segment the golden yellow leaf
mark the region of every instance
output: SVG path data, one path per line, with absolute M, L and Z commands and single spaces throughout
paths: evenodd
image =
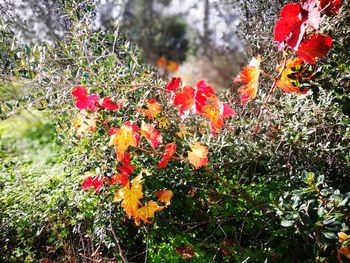
M 140 224 L 140 219 L 144 221 L 144 223 L 149 223 L 151 222 L 147 220 L 154 217 L 154 213 L 159 210 L 159 206 L 158 205 L 155 201 L 151 200 L 147 203 L 147 204 L 136 210 L 135 219 L 136 226 Z
M 347 234 L 343 232 L 339 232 L 338 234 L 339 242 L 342 243 L 348 240 L 350 240 L 350 235 L 347 235 Z
M 76 118 L 73 123 L 74 128 L 76 128 L 76 133 L 78 138 L 81 138 L 85 136 L 90 131 L 95 131 L 96 129 L 96 124 L 99 117 L 99 114 L 97 113 L 90 113 L 85 110 L 81 110 L 78 114 Z
M 111 137 L 109 145 L 114 145 L 116 150 L 117 156 L 117 161 L 120 162 L 124 159 L 124 156 L 125 152 L 128 148 L 130 146 L 136 147 L 137 146 L 138 138 L 137 131 L 138 129 L 136 125 L 131 123 L 132 122 L 125 122 L 121 127 L 121 128 L 116 130 L 116 131 Z
M 124 187 L 118 190 L 115 195 L 114 198 L 114 202 L 121 202 L 121 205 L 127 215 L 131 216 L 135 216 L 139 207 L 141 204 L 140 199 L 144 198 L 143 197 L 142 186 L 141 182 L 142 176 L 139 175 L 131 181 L 131 187 L 129 182 L 125 187 Z
M 180 139 L 184 139 L 186 135 L 192 135 L 191 133 L 187 131 L 189 129 L 184 125 L 180 125 L 179 128 L 180 129 L 179 132 L 176 133 L 177 135 Z
M 208 160 L 207 158 L 208 152 L 207 148 L 205 146 L 201 145 L 197 142 L 195 144 L 191 145 L 190 144 L 191 151 L 188 151 L 188 159 L 191 164 L 197 169 L 207 164 Z

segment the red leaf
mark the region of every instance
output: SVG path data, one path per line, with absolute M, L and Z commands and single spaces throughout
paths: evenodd
M 298 4 L 286 4 L 282 9 L 280 13 L 281 18 L 277 21 L 275 26 L 274 33 L 274 37 L 275 41 L 282 42 L 286 40 L 291 37 L 291 36 L 292 31 L 294 36 L 297 35 L 299 36 L 300 32 L 300 27 L 302 23 L 300 10 L 301 12 L 301 6 Z
M 188 115 L 190 111 L 195 103 L 195 89 L 191 86 L 185 86 L 182 91 L 176 93 L 176 95 L 174 101 L 174 105 L 176 105 L 180 106 L 180 117 L 183 119 L 185 119 Z
M 165 152 L 162 158 L 157 167 L 160 168 L 165 168 L 168 164 L 170 160 L 176 151 L 176 144 L 174 143 L 170 143 L 166 145 L 166 147 Z
M 255 98 L 257 94 L 258 83 L 260 72 L 260 56 L 257 56 L 257 58 L 252 58 L 248 66 L 243 69 L 240 73 L 234 80 L 234 82 L 243 82 L 248 84 L 241 87 L 240 87 L 238 91 L 239 91 L 241 98 L 241 102 L 244 104 Z
M 93 187 L 95 191 L 96 192 L 100 192 L 102 188 L 103 184 L 104 178 L 100 176 L 95 176 L 97 177 L 92 178 L 92 176 L 88 176 L 84 181 L 83 180 L 82 187 L 85 192 L 88 188 Z
M 155 117 L 162 111 L 162 107 L 160 103 L 156 100 L 154 99 L 150 99 L 152 100 L 147 100 L 146 103 L 147 109 L 140 109 L 137 111 L 143 115 L 143 116 L 148 117 L 149 120 L 151 120 Z
M 300 44 L 297 55 L 302 58 L 304 62 L 314 64 L 316 58 L 321 58 L 325 56 L 329 51 L 331 47 L 332 43 L 332 38 L 328 36 L 326 36 L 319 34 L 314 34 L 311 38 L 307 40 Z
M 102 105 L 101 104 L 102 108 L 110 110 L 118 110 L 120 106 L 119 105 L 112 102 L 109 97 L 105 97 L 103 100 Z
M 181 78 L 179 77 L 176 77 L 172 78 L 170 82 L 169 82 L 165 88 L 167 90 L 174 92 L 176 92 L 179 87 L 181 80 Z
M 160 144 L 164 141 L 163 140 L 161 133 L 155 129 L 153 125 L 146 123 L 143 120 L 141 126 L 140 130 L 142 137 L 143 135 L 154 150 L 159 144 Z
M 109 128 L 108 132 L 109 136 L 111 136 L 117 132 L 118 130 L 118 128 Z
M 222 117 L 224 118 L 228 118 L 228 117 L 236 115 L 236 112 L 230 107 L 228 103 L 223 103 L 223 108 Z
M 124 155 L 124 159 L 122 161 L 122 165 L 117 167 L 119 168 L 118 169 L 123 173 L 130 175 L 132 175 L 133 171 L 135 168 L 135 167 L 131 165 L 130 160 L 130 153 L 129 155 L 128 153 Z
M 208 99 L 214 96 L 216 97 L 212 88 L 206 81 L 202 80 L 200 80 L 197 84 L 197 90 L 195 94 L 195 103 L 197 112 L 200 112 L 202 107 L 206 104 L 207 99 Z
M 309 26 L 315 29 L 318 29 L 320 21 L 320 13 L 318 8 L 314 0 L 305 0 L 302 5 L 298 4 L 288 4 L 283 7 L 280 14 L 281 17 L 276 23 L 274 31 L 274 37 L 275 41 L 280 42 L 287 41 L 287 45 L 291 48 L 296 50 L 300 44 L 308 26 Z
M 110 181 L 109 180 L 109 185 L 112 185 L 116 183 L 121 184 L 124 188 L 129 182 L 129 174 L 123 173 L 115 173 L 112 177 Z
M 78 86 L 72 92 L 72 94 L 75 98 L 75 106 L 79 109 L 89 109 L 93 111 L 95 111 L 97 108 L 99 98 L 98 97 L 96 94 L 92 94 L 89 96 L 87 96 L 87 92 L 85 88 Z
M 342 5 L 341 0 L 320 0 L 320 8 L 323 9 L 324 9 L 325 14 L 328 16 L 334 15 L 338 13 Z

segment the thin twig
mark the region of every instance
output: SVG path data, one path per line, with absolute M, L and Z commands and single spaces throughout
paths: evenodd
M 134 148 L 147 153 L 159 155 L 163 156 L 164 154 L 163 152 L 159 152 L 151 150 L 146 149 L 141 147 L 135 146 L 136 147 L 132 147 Z M 183 161 L 189 160 L 187 159 L 189 158 L 181 157 L 172 156 L 172 159 Z
M 111 226 L 107 229 L 112 233 L 114 239 L 116 242 L 118 248 L 119 254 L 121 258 L 123 263 L 128 263 L 128 261 L 124 258 L 123 253 L 123 251 L 120 245 L 119 239 L 117 237 L 114 230 L 112 225 L 109 225 Z
M 277 82 L 280 78 L 283 72 L 286 68 L 287 57 L 285 55 L 282 68 L 278 75 L 272 84 L 270 89 L 264 101 L 258 117 L 258 121 L 257 125 L 253 134 L 253 136 L 255 136 L 259 133 L 262 121 L 263 114 L 265 109 L 269 110 L 268 109 L 266 106 L 266 105 L 269 101 L 271 96 L 275 90 L 277 86 Z

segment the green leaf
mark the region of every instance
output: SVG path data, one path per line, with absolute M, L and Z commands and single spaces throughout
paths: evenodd
M 337 239 L 337 235 L 333 232 L 322 232 L 323 235 L 328 239 Z
M 285 227 L 289 227 L 293 225 L 294 223 L 294 221 L 292 220 L 285 220 L 281 222 L 281 226 Z

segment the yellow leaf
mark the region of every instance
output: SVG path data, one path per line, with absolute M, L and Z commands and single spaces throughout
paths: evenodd
M 127 150 L 129 146 L 136 147 L 137 145 L 138 139 L 138 135 L 136 134 L 137 130 L 137 126 L 136 125 L 131 123 L 132 122 L 127 122 L 122 125 L 120 129 L 117 129 L 117 130 L 111 137 L 109 145 L 114 145 L 116 150 L 117 156 L 117 161 L 119 162 L 123 160 L 124 158 L 125 151 Z
M 339 232 L 338 234 L 339 242 L 342 243 L 348 240 L 350 240 L 350 235 L 347 235 L 347 234 L 343 232 Z
M 114 198 L 114 202 L 121 202 L 121 205 L 125 212 L 128 216 L 135 216 L 139 207 L 141 204 L 140 199 L 144 198 L 143 197 L 142 186 L 141 182 L 142 176 L 139 175 L 131 181 L 131 187 L 129 182 L 125 187 L 124 187 L 118 190 L 115 195 Z
M 297 81 L 290 79 L 289 76 L 296 73 L 296 68 L 301 66 L 303 64 L 303 60 L 298 57 L 294 59 L 288 59 L 286 63 L 286 66 L 284 70 L 281 75 L 281 77 L 276 83 L 277 87 L 281 89 L 286 92 L 295 92 L 303 94 L 307 93 L 308 90 L 304 89 L 302 91 L 299 87 L 301 83 L 297 83 Z M 276 67 L 276 71 L 280 72 L 283 68 L 283 61 L 281 64 Z
M 78 114 L 76 118 L 73 123 L 74 128 L 76 128 L 76 133 L 78 138 L 81 138 L 85 136 L 90 131 L 95 131 L 96 129 L 96 125 L 98 117 L 99 119 L 99 114 L 97 113 L 90 113 L 85 110 L 81 110 Z
M 168 118 L 166 117 L 158 117 L 157 119 L 158 127 L 161 128 L 168 128 L 170 124 L 170 122 Z
M 149 223 L 151 222 L 147 220 L 150 218 L 154 218 L 154 213 L 159 210 L 159 206 L 158 205 L 155 201 L 151 200 L 147 203 L 147 204 L 138 209 L 137 210 L 135 216 L 135 221 L 136 225 L 139 225 L 140 223 L 140 219 L 144 221 L 144 223 Z
M 184 125 L 180 125 L 179 128 L 180 129 L 179 132 L 176 133 L 177 135 L 180 139 L 184 139 L 186 135 L 191 135 L 191 133 L 187 131 L 187 127 Z
M 207 148 L 205 146 L 201 145 L 197 142 L 195 144 L 191 145 L 190 144 L 191 151 L 188 151 L 188 158 L 190 163 L 197 169 L 207 164 L 208 160 L 207 158 L 208 152 Z

